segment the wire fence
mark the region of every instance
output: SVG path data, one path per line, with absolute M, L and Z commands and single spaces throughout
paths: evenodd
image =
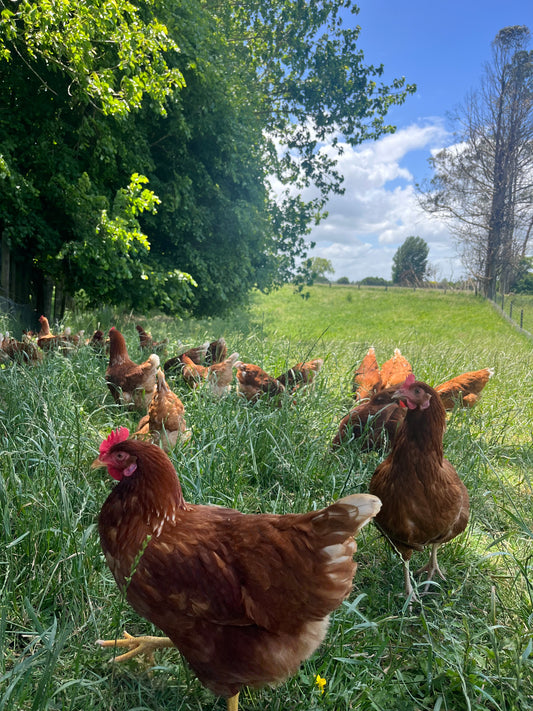
M 512 323 L 516 328 L 529 337 L 533 339 L 533 295 L 507 294 L 497 294 L 495 301 L 492 302 L 496 309 L 500 311 L 506 319 Z

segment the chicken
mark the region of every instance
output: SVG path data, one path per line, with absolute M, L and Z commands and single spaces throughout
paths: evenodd
M 314 382 L 316 374 L 320 371 L 324 363 L 323 359 L 318 358 L 305 362 L 298 363 L 286 372 L 276 377 L 277 381 L 281 383 L 285 388 L 294 391 L 303 386 L 311 385 Z
M 352 390 L 357 401 L 371 397 L 371 396 L 382 388 L 382 384 L 380 371 L 373 346 L 371 346 L 354 375 L 352 383 Z
M 184 370 L 184 363 L 190 360 L 195 365 L 205 367 L 222 362 L 226 359 L 227 353 L 227 345 L 225 339 L 223 337 L 211 342 L 208 341 L 199 346 L 190 348 L 179 355 L 171 358 L 166 361 L 163 367 L 166 375 L 176 375 L 183 374 Z M 194 368 L 187 372 L 185 379 L 191 387 L 197 387 L 193 382 L 199 383 L 206 375 L 205 371 L 198 371 L 195 375 Z
M 494 369 L 490 368 L 486 368 L 477 371 L 467 372 L 460 375 L 435 387 L 436 392 L 439 394 L 446 410 L 452 410 L 456 404 L 470 407 L 474 406 L 480 398 L 481 392 L 494 373 Z
M 207 380 L 208 372 L 208 367 L 194 363 L 187 355 L 183 354 L 181 357 L 181 364 L 182 362 L 181 373 L 185 382 L 191 389 L 195 389 L 199 387 L 203 380 Z
M 401 403 L 393 398 L 397 388 L 385 388 L 373 394 L 371 398 L 362 402 L 354 408 L 341 420 L 337 433 L 332 442 L 332 447 L 335 448 L 344 443 L 356 440 L 360 440 L 361 451 L 368 451 L 383 448 L 393 441 L 400 423 L 404 420 L 406 410 Z
M 68 344 L 72 347 L 77 347 L 83 342 L 84 330 L 81 330 L 74 335 L 70 327 L 66 327 L 62 333 L 61 338 Z
M 217 397 L 220 397 L 229 391 L 233 377 L 233 368 L 239 356 L 239 353 L 233 353 L 228 358 L 221 362 L 216 362 L 209 366 L 204 366 L 193 363 L 191 359 L 184 355 L 182 357 L 183 362 L 182 375 L 186 383 L 193 389 L 198 388 L 203 382 L 207 382 L 211 393 Z
M 239 353 L 235 352 L 220 362 L 216 362 L 208 367 L 208 372 L 207 379 L 210 391 L 216 397 L 220 397 L 227 393 L 230 389 L 233 378 L 233 369 L 239 357 Z
M 179 397 L 169 388 L 162 370 L 158 368 L 156 375 L 156 386 L 148 409 L 148 413 L 140 420 L 136 436 L 148 436 L 154 444 L 160 444 L 166 452 L 175 446 L 179 440 L 184 441 L 190 439 L 191 433 L 187 428 L 184 414 L 185 408 Z
M 69 345 L 68 341 L 60 334 L 52 334 L 50 328 L 48 319 L 42 314 L 39 318 L 41 328 L 37 335 L 37 344 L 43 351 L 47 351 L 59 348 L 63 350 L 68 349 Z
M 393 357 L 384 363 L 381 368 L 381 384 L 382 388 L 399 386 L 403 383 L 408 375 L 412 372 L 412 368 L 407 359 L 403 356 L 398 348 L 395 348 Z
M 23 335 L 23 340 L 19 341 L 13 338 L 6 332 L 5 336 L 0 333 L 0 349 L 3 359 L 27 363 L 37 363 L 42 361 L 43 355 L 42 351 L 38 349 L 37 344 L 28 337 Z
M 121 332 L 114 327 L 109 330 L 110 348 L 109 362 L 105 374 L 105 379 L 114 399 L 117 404 L 124 403 L 133 406 L 137 409 L 147 411 L 153 394 L 156 382 L 156 372 L 160 364 L 160 360 L 158 354 L 151 354 L 147 360 L 140 364 L 134 363 L 129 357 L 125 340 Z
M 128 429 L 119 427 L 102 443 L 93 467 L 105 466 L 118 483 L 104 503 L 98 521 L 101 545 L 114 578 L 134 610 L 166 633 L 169 638 L 146 638 L 100 641 L 103 646 L 129 646 L 126 657 L 161 646 L 176 645 L 201 682 L 211 691 L 228 699 L 228 709 L 238 709 L 238 693 L 243 686 L 257 687 L 280 682 L 296 672 L 302 660 L 310 656 L 326 636 L 329 614 L 349 595 L 356 566 L 353 557 L 356 547 L 354 536 L 379 511 L 380 500 L 364 493 L 348 496 L 323 509 L 302 514 L 244 514 L 234 509 L 186 503 L 175 469 L 165 452 L 150 443 L 128 439 Z
M 105 339 L 103 331 L 99 329 L 94 331 L 93 335 L 90 339 L 86 340 L 86 345 L 90 346 L 96 353 L 103 354 L 109 352 L 109 339 Z
M 182 374 L 183 368 L 184 358 L 188 358 L 193 363 L 197 365 L 204 365 L 206 361 L 206 356 L 210 343 L 206 342 L 200 346 L 191 348 L 176 356 L 169 359 L 164 363 L 163 368 L 165 375 L 178 375 Z
M 469 517 L 469 496 L 466 488 L 452 465 L 443 455 L 443 439 L 446 417 L 444 406 L 436 391 L 425 383 L 417 381 L 411 373 L 394 395 L 407 406 L 406 415 L 398 430 L 389 455 L 376 469 L 370 481 L 369 491 L 380 498 L 383 504 L 375 522 L 402 556 L 404 564 L 405 593 L 409 598 L 413 592 L 410 576 L 409 562 L 414 550 L 421 551 L 426 546 L 431 546 L 430 562 L 418 572 L 427 572 L 427 588 L 435 573 L 444 578 L 437 562 L 437 551 L 440 545 L 452 539 L 465 530 Z
M 157 353 L 163 355 L 167 353 L 167 349 L 169 340 L 170 339 L 166 338 L 160 341 L 155 341 L 152 337 L 151 333 L 145 331 L 143 327 L 139 324 L 136 324 L 136 329 L 139 335 L 141 352 Z
M 249 401 L 255 401 L 263 395 L 271 396 L 277 396 L 282 395 L 285 391 L 285 386 L 274 377 L 269 375 L 257 365 L 245 363 L 238 361 L 235 364 L 238 384 L 237 391 Z
M 210 365 L 223 362 L 227 357 L 227 345 L 225 339 L 222 337 L 218 339 L 209 343 L 205 357 L 205 361 L 207 365 Z

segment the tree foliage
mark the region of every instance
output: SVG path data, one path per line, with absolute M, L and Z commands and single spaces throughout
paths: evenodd
M 310 261 L 310 267 L 313 278 L 325 278 L 327 274 L 334 274 L 334 269 L 331 261 L 325 258 L 321 257 L 313 257 Z
M 533 51 L 527 49 L 531 35 L 527 27 L 515 26 L 502 29 L 493 41 L 491 62 L 487 64 L 480 89 L 469 97 L 457 116 L 458 128 L 455 144 L 439 152 L 432 160 L 435 176 L 422 197 L 422 205 L 428 210 L 448 219 L 458 244 L 465 267 L 481 285 L 485 295 L 494 298 L 498 284 L 503 291 L 508 291 L 521 259 L 527 254 L 533 221 Z
M 511 289 L 516 293 L 529 294 L 533 294 L 533 257 L 521 259 L 518 267 L 515 280 L 511 285 Z
M 413 89 L 400 79 L 387 86 L 377 84 L 383 67 L 366 66 L 357 44 L 359 30 L 344 28 L 340 14 L 358 12 L 350 0 L 273 0 L 267 4 L 251 0 L 238 4 L 209 0 L 168 3 L 158 0 L 138 6 L 124 0 L 8 3 L 0 0 L 0 172 L 5 194 L 0 210 L 0 236 L 10 246 L 13 261 L 32 255 L 34 285 L 47 280 L 72 293 L 82 287 L 93 302 L 118 299 L 136 309 L 152 305 L 176 312 L 188 307 L 196 314 L 216 314 L 242 302 L 253 287 L 266 290 L 293 278 L 304 263 L 310 227 L 324 217 L 328 196 L 342 190 L 342 178 L 336 167 L 340 138 L 354 144 L 395 130 L 384 121 L 390 104 L 401 103 Z M 301 195 L 308 186 L 317 187 L 316 197 L 306 202 Z
M 428 244 L 421 238 L 417 236 L 409 236 L 398 249 L 393 257 L 392 276 L 392 283 L 405 286 L 419 286 L 423 284 L 427 266 L 427 259 L 429 252 Z

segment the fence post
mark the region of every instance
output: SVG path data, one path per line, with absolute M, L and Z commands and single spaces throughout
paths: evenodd
M 509 316 L 512 321 L 513 302 L 512 301 L 510 304 L 510 307 Z
M 523 309 L 521 309 L 520 320 L 520 329 L 524 328 L 523 327 Z

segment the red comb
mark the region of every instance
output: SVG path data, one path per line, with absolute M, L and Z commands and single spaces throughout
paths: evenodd
M 416 380 L 416 379 L 413 373 L 410 373 L 406 378 L 401 388 L 406 387 L 410 387 Z
M 100 456 L 105 455 L 113 445 L 127 440 L 129 436 L 129 432 L 128 428 L 124 427 L 120 427 L 116 430 L 112 431 L 107 438 L 108 439 L 103 440 L 100 446 L 99 451 Z

